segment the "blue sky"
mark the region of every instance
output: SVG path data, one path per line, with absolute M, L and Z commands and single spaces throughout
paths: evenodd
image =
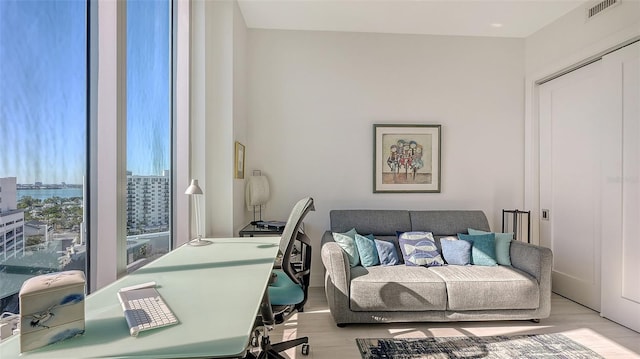
M 151 0 L 128 1 L 127 12 L 127 52 L 128 56 L 127 71 L 127 132 L 127 169 L 138 175 L 160 175 L 164 169 L 169 169 L 170 157 L 170 55 L 169 38 L 170 30 L 168 26 L 170 17 L 169 1 Z
M 19 183 L 31 183 L 38 181 L 49 183 L 81 183 L 85 173 L 86 153 L 86 2 L 79 0 L 52 1 L 48 0 L 27 1 L 0 0 L 0 177 L 17 176 Z M 137 0 L 128 4 L 128 30 L 127 169 L 139 175 L 156 175 L 169 168 L 170 111 L 169 106 L 169 1 Z

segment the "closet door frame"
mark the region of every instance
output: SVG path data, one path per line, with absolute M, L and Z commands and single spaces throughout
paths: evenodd
M 559 60 L 552 65 L 527 74 L 525 78 L 525 136 L 524 140 L 525 150 L 524 162 L 525 180 L 524 207 L 531 211 L 532 243 L 540 245 L 540 233 L 539 229 L 541 216 L 540 197 L 540 128 L 538 107 L 539 103 L 539 85 L 547 81 L 593 61 L 600 59 L 608 54 L 634 43 L 640 41 L 640 30 L 621 32 L 607 38 L 584 49 L 580 52 Z M 602 314 L 615 321 L 607 312 L 605 307 Z M 603 221 L 603 232 L 607 230 L 608 223 Z M 603 294 L 603 305 L 608 306 Z M 640 319 L 630 319 L 637 323 Z M 631 325 L 620 322 L 624 325 L 631 327 Z M 603 287 L 603 291 L 611 289 Z M 634 330 L 640 330 L 637 326 Z M 609 204 L 603 203 L 604 207 Z M 603 208 L 604 212 L 608 208 Z

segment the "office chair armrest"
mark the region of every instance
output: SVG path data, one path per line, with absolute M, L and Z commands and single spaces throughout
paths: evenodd
M 291 274 L 299 280 L 303 282 L 305 287 L 308 287 L 309 283 L 309 278 L 311 266 L 311 260 L 312 248 L 310 244 L 311 242 L 310 238 L 303 232 L 299 232 L 296 237 L 296 241 L 300 242 L 300 246 L 299 251 L 294 262 L 290 262 L 292 272 Z
M 303 232 L 298 232 L 296 239 L 297 240 L 303 243 L 304 245 L 311 246 L 311 242 L 309 237 Z

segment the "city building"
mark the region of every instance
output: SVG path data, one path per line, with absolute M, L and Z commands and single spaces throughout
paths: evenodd
M 164 232 L 169 230 L 170 216 L 170 200 L 171 192 L 169 171 L 163 171 L 162 176 L 144 176 L 134 175 L 130 172 L 127 172 L 127 234 L 131 235 L 158 232 Z
M 17 209 L 17 206 L 16 177 L 0 178 L 0 260 L 16 257 L 19 254 L 24 254 L 25 249 L 24 232 L 24 214 L 22 210 Z

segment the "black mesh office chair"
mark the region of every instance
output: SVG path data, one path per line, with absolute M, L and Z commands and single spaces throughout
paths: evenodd
M 272 280 L 263 298 L 260 316 L 257 321 L 257 326 L 264 326 L 261 340 L 257 339 L 261 332 L 256 330 L 255 340 L 260 342 L 261 351 L 257 358 L 262 359 L 270 358 L 285 359 L 279 353 L 302 344 L 302 354 L 307 355 L 309 351 L 308 336 L 278 343 L 271 343 L 268 334 L 275 324 L 279 324 L 283 322 L 292 314 L 296 312 L 302 312 L 307 299 L 310 275 L 311 253 L 310 239 L 301 230 L 303 219 L 308 212 L 315 210 L 313 200 L 310 196 L 299 201 L 293 208 L 283 232 L 280 243 L 280 250 L 282 254 L 282 263 L 280 269 L 275 269 L 272 273 Z M 247 355 L 251 359 L 254 355 Z

